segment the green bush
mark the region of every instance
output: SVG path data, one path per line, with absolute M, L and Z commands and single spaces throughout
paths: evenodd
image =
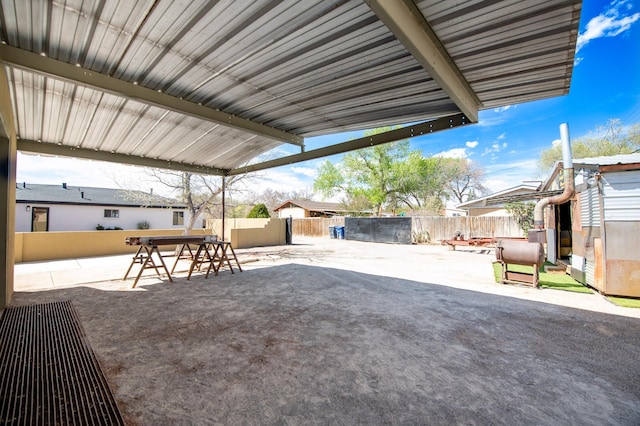
M 150 229 L 150 222 L 146 220 L 140 222 L 138 222 L 136 226 L 137 228 L 143 230 Z
M 515 218 L 518 224 L 523 232 L 526 237 L 529 230 L 533 229 L 534 225 L 534 215 L 535 203 L 529 202 L 515 202 L 511 203 L 505 203 L 505 210 Z
M 256 204 L 258 205 L 254 206 L 247 216 L 247 218 L 270 218 L 270 215 L 267 208 L 264 204 Z
M 99 224 L 96 226 L 96 230 L 103 230 L 105 229 L 104 226 L 103 226 Z

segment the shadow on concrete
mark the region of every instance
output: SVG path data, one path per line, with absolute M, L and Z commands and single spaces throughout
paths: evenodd
M 135 291 L 123 289 L 121 282 L 14 294 L 14 305 L 71 300 L 115 393 L 119 405 L 129 424 L 390 424 L 606 424 L 629 425 L 640 423 L 640 374 L 638 352 L 640 345 L 640 320 L 443 286 L 324 267 L 288 264 L 211 277 L 195 276 L 189 281 L 152 283 L 142 280 Z

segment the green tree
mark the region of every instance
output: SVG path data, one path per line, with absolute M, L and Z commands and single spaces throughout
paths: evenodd
M 334 196 L 338 192 L 342 194 L 344 203 L 349 209 L 374 210 L 379 216 L 384 208 L 390 209 L 394 213 L 405 209 L 433 214 L 441 214 L 446 198 L 453 196 L 461 202 L 465 201 L 476 192 L 484 192 L 482 181 L 484 177 L 484 170 L 476 164 L 467 160 L 435 157 L 425 158 L 419 150 L 411 150 L 408 139 L 358 150 L 345 155 L 341 163 L 335 164 L 326 161 L 321 164 L 317 178 L 314 183 L 314 190 L 326 197 Z M 391 130 L 384 128 L 365 133 L 370 134 Z
M 640 123 L 637 123 L 625 129 L 620 119 L 611 119 L 604 125 L 598 126 L 586 136 L 571 141 L 572 155 L 575 158 L 584 158 L 632 153 L 640 149 Z M 560 143 L 554 144 L 551 148 L 542 151 L 538 166 L 541 172 L 545 173 L 554 165 L 556 161 L 562 160 L 562 148 Z
M 267 208 L 264 203 L 263 205 L 262 203 L 254 206 L 247 216 L 247 218 L 270 218 L 270 216 L 269 212 Z
M 369 207 L 381 215 L 384 206 L 392 200 L 394 194 L 399 192 L 401 183 L 402 165 L 409 155 L 410 147 L 408 139 L 396 142 L 379 145 L 354 151 L 344 155 L 341 165 L 334 165 L 328 161 L 323 162 L 320 167 L 318 176 L 314 183 L 314 190 L 320 192 L 324 197 L 332 196 L 337 192 L 343 192 L 347 208 L 351 207 L 348 200 L 357 200 L 361 203 L 363 199 L 368 200 Z M 387 127 L 365 132 L 365 136 L 388 131 L 393 129 Z
M 318 175 L 313 184 L 314 191 L 318 192 L 325 197 L 329 197 L 333 196 L 335 192 L 342 191 L 346 191 L 346 180 L 341 170 L 342 165 L 335 165 L 328 160 L 324 160 L 320 165 L 318 171 Z
M 533 229 L 534 225 L 534 215 L 535 203 L 531 202 L 515 202 L 511 203 L 505 203 L 505 210 L 516 219 L 517 222 L 526 237 L 529 230 Z
M 434 157 L 424 158 L 419 151 L 412 151 L 405 162 L 398 164 L 398 192 L 394 194 L 394 207 L 399 208 L 406 207 L 414 211 L 419 211 L 429 214 L 440 214 L 444 208 L 444 203 L 443 201 L 446 197 L 446 181 L 443 169 L 443 159 Z

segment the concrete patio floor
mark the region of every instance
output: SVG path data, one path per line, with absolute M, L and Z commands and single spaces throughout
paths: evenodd
M 245 272 L 232 274 L 227 269 L 207 279 L 197 273 L 187 282 L 185 272 L 177 273 L 172 283 L 148 274 L 131 290 L 132 279 L 121 281 L 131 258 L 127 256 L 16 264 L 16 291 L 13 306 L 71 299 L 128 424 L 532 424 L 640 424 L 640 310 L 617 307 L 601 296 L 496 284 L 491 269 L 492 254 L 477 250 L 449 251 L 443 246 L 378 244 L 320 238 L 294 238 L 294 245 L 236 250 Z

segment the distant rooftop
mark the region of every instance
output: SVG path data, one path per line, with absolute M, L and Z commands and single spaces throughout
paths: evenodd
M 608 156 L 593 157 L 581 159 L 573 159 L 574 166 L 575 164 L 582 165 L 597 165 L 601 166 L 622 165 L 640 163 L 640 153 L 633 153 L 631 154 L 623 154 Z
M 180 203 L 176 200 L 141 191 L 121 189 L 71 186 L 64 183 L 59 185 L 18 183 L 16 187 L 16 203 L 25 203 L 61 204 L 94 205 L 148 207 L 162 207 L 185 208 L 184 204 Z
M 322 202 L 311 201 L 305 200 L 289 200 L 274 209 L 276 211 L 288 207 L 292 205 L 311 211 L 324 212 L 343 213 L 347 211 L 344 205 L 340 203 Z

